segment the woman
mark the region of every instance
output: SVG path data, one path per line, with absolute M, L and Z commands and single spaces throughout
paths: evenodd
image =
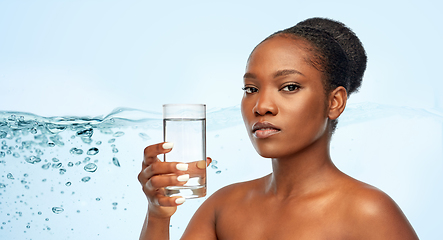
M 336 168 L 330 158 L 329 149 L 331 137 L 337 123 L 337 119 L 344 110 L 348 96 L 359 88 L 366 65 L 366 55 L 361 43 L 352 31 L 341 23 L 327 19 L 313 18 L 299 23 L 295 26 L 276 33 L 267 38 L 255 48 L 248 59 L 244 81 L 244 95 L 242 101 L 242 114 L 250 138 L 256 150 L 261 156 L 272 159 L 272 173 L 260 179 L 234 184 L 220 189 L 206 200 L 196 212 L 184 233 L 182 239 L 231 239 L 378 239 L 418 239 L 411 225 L 394 201 L 378 189 L 349 177 Z M 169 218 L 185 200 L 179 197 L 165 197 L 161 191 L 165 186 L 185 184 L 186 165 L 176 163 L 160 162 L 156 156 L 171 151 L 172 143 L 161 143 L 146 147 L 142 170 L 138 177 L 149 200 L 148 213 L 140 239 L 169 239 Z

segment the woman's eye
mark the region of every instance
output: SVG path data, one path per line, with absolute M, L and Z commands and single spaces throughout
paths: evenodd
M 299 89 L 299 86 L 294 84 L 289 85 L 285 86 L 280 90 L 289 92 L 291 91 L 294 91 Z
M 243 87 L 242 90 L 243 90 L 248 94 L 254 93 L 259 91 L 258 90 L 258 89 L 254 87 Z

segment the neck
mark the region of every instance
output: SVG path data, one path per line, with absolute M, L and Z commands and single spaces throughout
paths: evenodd
M 325 188 L 329 182 L 331 176 L 339 171 L 332 162 L 329 151 L 330 135 L 325 133 L 325 135 L 301 151 L 294 155 L 272 159 L 272 164 L 273 172 L 269 177 L 267 192 L 282 198 L 300 196 L 319 191 Z

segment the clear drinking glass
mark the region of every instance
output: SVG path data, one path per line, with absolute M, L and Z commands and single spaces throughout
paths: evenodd
M 180 162 L 188 164 L 188 169 L 186 173 L 189 174 L 189 181 L 183 186 L 170 186 L 165 188 L 167 196 L 180 196 L 186 198 L 193 198 L 204 197 L 206 194 L 206 104 L 165 104 L 163 107 L 163 127 L 164 141 L 174 143 L 172 151 L 164 155 L 164 161 L 171 162 Z

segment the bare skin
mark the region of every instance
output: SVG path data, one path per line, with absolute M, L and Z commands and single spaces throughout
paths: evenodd
M 273 172 L 269 175 L 252 181 L 234 184 L 221 189 L 208 198 L 197 211 L 190 222 L 182 238 L 195 240 L 250 239 L 312 239 L 418 239 L 417 235 L 400 209 L 391 198 L 378 189 L 349 177 L 337 169 L 330 159 L 329 148 L 331 133 L 330 121 L 338 118 L 345 108 L 347 97 L 346 89 L 339 87 L 326 96 L 323 86 L 323 74 L 305 61 L 307 54 L 303 47 L 307 42 L 276 36 L 260 44 L 250 56 L 244 77 L 245 87 L 245 94 L 242 100 L 242 113 L 245 124 L 254 147 L 261 156 L 272 159 Z M 156 163 L 161 170 L 151 171 L 153 162 L 146 159 L 151 159 L 167 150 L 159 149 L 159 145 L 152 145 L 145 150 L 145 166 L 139 177 L 149 201 L 149 205 L 147 219 L 140 239 L 168 239 L 169 220 L 178 205 L 175 200 L 161 195 L 161 187 L 178 183 L 170 176 L 177 176 L 183 173 L 175 169 L 175 163 Z

